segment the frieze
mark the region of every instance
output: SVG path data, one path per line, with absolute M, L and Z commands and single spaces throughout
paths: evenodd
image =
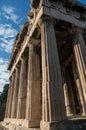
M 65 5 L 59 2 L 51 1 L 50 0 L 48 5 L 44 5 L 46 6 L 50 6 L 49 7 L 53 8 L 66 15 L 70 15 L 77 19 L 81 21 L 86 21 L 86 14 L 84 13 L 83 13 L 73 10 L 73 8 L 69 6 L 70 7 L 66 6 L 68 7 L 63 6 Z
M 81 21 L 86 21 L 86 16 L 85 11 L 83 12 L 80 10 L 76 8 L 75 10 L 74 8 L 76 7 L 72 7 L 74 6 L 74 3 L 71 3 L 71 5 L 67 5 L 63 3 L 65 2 L 61 3 L 63 2 L 59 2 L 56 0 L 47 0 L 49 1 L 45 0 L 31 0 L 31 5 L 33 9 L 34 7 L 35 11 L 33 12 L 36 12 L 36 15 L 38 11 L 39 13 L 40 6 L 44 5 L 55 9 L 62 13 L 66 15 L 69 15 Z M 79 5 L 76 6 L 79 7 Z

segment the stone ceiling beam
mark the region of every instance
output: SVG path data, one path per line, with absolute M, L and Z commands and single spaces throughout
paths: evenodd
M 66 14 L 57 9 L 51 8 L 53 7 L 47 7 L 45 4 L 43 7 L 43 14 L 46 15 L 50 16 L 55 19 L 62 20 L 69 23 L 74 24 L 74 25 L 83 29 L 86 29 L 86 21 L 85 23 L 83 19 L 83 21 L 79 21 L 81 20 L 76 18 L 70 14 L 66 13 Z

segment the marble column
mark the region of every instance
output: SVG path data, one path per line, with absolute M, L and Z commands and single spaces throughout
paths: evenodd
M 76 63 L 77 67 L 80 80 L 82 88 L 85 101 L 86 104 L 86 45 L 84 40 L 83 35 L 81 31 L 82 30 L 76 29 L 75 34 L 74 32 L 73 43 L 73 47 Z
M 12 78 L 12 77 L 8 80 L 10 80 L 9 85 L 7 98 L 6 108 L 5 113 L 5 118 L 8 118 L 9 117 L 8 113 L 9 109 L 9 103 L 11 90 Z
M 64 93 L 65 103 L 67 116 L 72 116 L 73 115 L 72 112 L 70 102 L 69 98 L 68 89 L 67 83 L 64 83 L 63 87 L 64 91 Z
M 15 72 L 13 72 L 12 77 L 12 79 L 10 89 L 9 99 L 8 112 L 8 118 L 11 118 L 12 105 L 13 99 L 14 86 L 15 78 Z
M 58 54 L 57 47 L 56 39 L 55 35 L 54 26 L 52 20 L 44 16 L 40 22 L 41 32 L 41 41 L 42 59 L 42 114 L 41 129 L 54 129 L 54 126 L 57 121 L 60 121 L 65 119 L 66 117 L 66 112 L 65 108 L 64 97 L 62 83 L 61 71 L 60 67 Z M 51 126 L 52 122 L 53 122 L 52 128 Z
M 64 80 L 65 82 L 63 88 L 64 86 L 64 94 L 66 101 L 65 103 L 66 107 L 67 116 L 71 116 L 75 114 L 76 113 L 75 106 L 75 102 L 73 90 L 73 87 L 70 75 L 70 70 L 69 72 L 70 68 L 69 70 L 70 67 L 66 66 L 64 70 Z
M 26 99 L 27 85 L 27 57 L 24 53 L 21 60 L 20 74 L 19 81 L 19 86 L 18 97 L 17 110 L 17 118 L 22 119 L 26 118 L 25 117 L 26 109 Z
M 75 81 L 78 92 L 79 96 L 78 98 L 81 108 L 81 113 L 84 117 L 86 114 L 86 107 L 84 98 L 83 93 L 81 86 L 80 80 L 77 73 L 77 69 L 74 62 L 73 61 L 72 67 Z
M 42 108 L 40 107 L 42 106 L 41 101 L 41 94 L 42 96 L 41 89 L 41 79 L 40 64 L 40 48 L 38 46 L 34 45 L 29 45 L 29 53 L 28 68 L 28 78 L 27 93 L 27 101 L 26 105 L 27 103 L 26 108 L 26 119 L 28 119 L 29 125 L 28 127 L 38 127 L 40 126 L 41 114 L 42 116 L 41 111 Z
M 15 73 L 15 78 L 14 89 L 13 96 L 12 107 L 11 118 L 16 118 L 17 114 L 17 108 L 18 96 L 19 84 L 19 80 L 20 70 L 20 66 L 17 66 Z
M 71 87 L 68 82 L 67 73 L 65 70 L 65 67 L 63 70 L 63 86 L 64 94 L 65 102 L 66 112 L 67 116 L 71 116 L 75 114 L 75 110 L 74 107 L 75 109 L 74 105 L 75 107 L 74 102 L 73 93 L 70 87 Z M 70 88 L 71 92 L 69 93 L 68 89 L 69 90 Z M 70 96 L 72 96 L 72 99 L 70 99 Z M 71 93 L 71 94 L 70 95 L 70 93 Z

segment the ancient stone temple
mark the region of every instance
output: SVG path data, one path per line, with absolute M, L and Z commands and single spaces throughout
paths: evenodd
M 28 130 L 32 128 L 44 130 L 58 130 L 59 122 L 67 120 L 67 117 L 78 116 L 86 116 L 86 6 L 73 1 L 74 0 L 31 0 L 31 10 L 28 15 L 29 20 L 24 25 L 21 32 L 17 35 L 15 40 L 13 49 L 10 60 L 8 69 L 10 70 L 10 74 L 9 78 L 10 82 L 8 95 L 4 122 L 22 126 L 28 128 Z M 63 130 L 65 129 L 60 129 Z

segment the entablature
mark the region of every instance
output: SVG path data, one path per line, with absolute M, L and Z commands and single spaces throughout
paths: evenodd
M 68 14 L 72 16 L 73 16 L 81 21 L 86 21 L 86 6 L 79 4 L 78 3 L 73 1 L 74 0 L 70 1 L 72 0 L 64 0 L 64 2 L 61 2 L 61 0 L 56 1 L 58 0 L 56 0 L 52 1 L 54 0 L 49 0 L 51 1 L 49 5 L 50 5 L 50 7 L 58 10 L 62 12 L 62 13 L 67 15 Z
M 82 13 L 86 12 L 86 6 L 82 4 L 77 1 L 73 0 L 48 0 L 52 3 L 54 3 L 59 5 L 63 5 L 63 6 L 76 11 L 78 12 L 82 12 Z
M 86 6 L 76 1 L 72 0 L 31 0 L 31 5 L 32 9 L 38 10 L 37 9 L 44 4 L 48 5 L 47 6 L 51 5 L 55 7 L 56 6 L 58 6 L 58 8 L 61 6 L 66 7 L 66 8 L 70 13 L 71 10 L 81 13 L 86 13 Z
M 18 53 L 25 38 L 28 30 L 29 22 L 26 22 L 23 27 L 21 32 L 17 34 L 13 47 L 13 48 L 10 60 L 8 67 L 8 69 L 9 71 L 15 61 L 16 57 Z
M 28 16 L 30 17 L 30 20 L 31 24 L 34 23 L 35 18 L 36 20 L 37 15 L 40 10 L 40 8 L 43 8 L 43 15 L 47 15 L 51 17 L 59 20 L 63 20 L 81 28 L 86 29 L 86 6 L 77 2 L 73 0 L 33 0 L 31 1 L 32 9 Z M 34 7 L 35 6 L 37 7 Z

